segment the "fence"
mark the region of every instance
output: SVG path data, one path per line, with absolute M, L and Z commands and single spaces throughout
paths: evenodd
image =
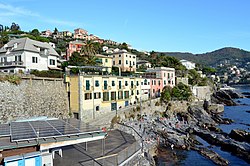
M 104 156 L 97 158 L 93 160 L 86 161 L 81 163 L 81 165 L 88 166 L 119 166 L 123 165 L 126 163 L 134 157 L 141 151 L 141 147 L 138 142 L 135 142 L 128 147 L 118 153 Z

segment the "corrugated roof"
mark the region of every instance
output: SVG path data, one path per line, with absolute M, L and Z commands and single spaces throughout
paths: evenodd
M 8 48 L 9 47 L 14 47 L 15 43 L 17 43 L 17 47 L 12 49 L 11 52 L 20 51 L 30 51 L 39 53 L 39 49 L 38 51 L 37 47 L 41 48 L 45 48 L 49 50 L 49 55 L 52 55 L 59 56 L 57 52 L 46 42 L 42 42 L 33 40 L 26 37 L 25 38 L 15 39 L 10 41 L 6 44 Z M 0 53 L 4 53 L 7 52 L 6 48 L 4 46 L 0 49 Z

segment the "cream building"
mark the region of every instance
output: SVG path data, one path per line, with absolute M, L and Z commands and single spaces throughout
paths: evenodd
M 109 56 L 99 54 L 95 55 L 98 59 L 100 59 L 99 63 L 100 62 L 102 66 L 103 67 L 107 67 L 102 70 L 104 71 L 108 71 L 108 73 L 111 73 L 112 67 L 112 58 L 113 60 L 112 56 Z
M 128 106 L 137 104 L 140 100 L 141 88 L 141 78 L 130 77 L 108 76 L 110 75 L 105 76 L 99 75 L 80 75 L 78 76 L 72 76 L 68 78 L 69 83 L 70 103 L 70 109 L 73 114 L 75 118 L 84 119 L 88 119 L 92 118 L 94 119 L 98 116 L 102 115 L 104 113 L 111 111 L 115 111 Z
M 123 72 L 127 71 L 131 71 L 135 72 L 136 70 L 136 55 L 133 54 L 128 52 L 125 50 L 117 50 L 110 54 L 113 56 L 113 65 L 119 67 L 120 67 Z

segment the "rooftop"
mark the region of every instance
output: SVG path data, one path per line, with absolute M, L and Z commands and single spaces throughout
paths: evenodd
M 7 50 L 6 48 L 8 48 L 12 47 L 14 49 L 10 50 L 13 52 L 18 51 L 30 51 L 39 53 L 40 52 L 37 48 L 37 47 L 42 48 L 48 49 L 49 50 L 49 54 L 52 55 L 59 56 L 57 52 L 52 48 L 50 44 L 46 42 L 42 42 L 33 40 L 26 37 L 25 38 L 21 38 L 12 40 L 10 41 L 0 49 L 0 53 L 4 53 L 8 51 Z M 15 49 L 14 47 L 15 43 L 16 45 L 17 44 Z

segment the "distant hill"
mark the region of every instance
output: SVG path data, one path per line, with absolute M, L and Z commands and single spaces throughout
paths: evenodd
M 168 56 L 172 56 L 177 58 L 181 60 L 182 59 L 190 60 L 190 61 L 204 65 L 213 66 L 214 66 L 221 62 L 221 61 L 228 60 L 233 61 L 237 60 L 239 62 L 246 62 L 250 61 L 250 52 L 242 49 L 234 48 L 230 47 L 226 47 L 218 50 L 206 53 L 200 54 L 185 53 L 177 52 L 164 52 L 164 54 Z

